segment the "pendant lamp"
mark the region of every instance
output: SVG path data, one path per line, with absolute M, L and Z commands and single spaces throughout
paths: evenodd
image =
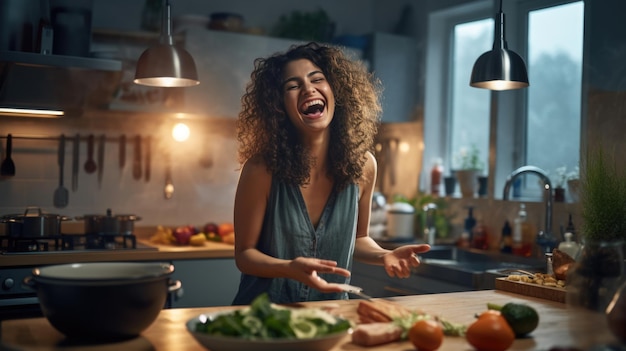
M 495 17 L 495 31 L 494 42 L 492 50 L 484 53 L 477 59 L 473 67 L 471 75 L 470 86 L 492 90 L 505 90 L 525 88 L 529 86 L 528 76 L 526 66 L 524 60 L 516 53 L 508 48 L 504 33 L 505 17 L 502 11 L 502 0 L 500 0 L 500 8 Z
M 171 11 L 170 0 L 165 0 L 165 7 L 163 13 L 160 40 L 159 44 L 149 48 L 143 52 L 138 61 L 134 81 L 136 84 L 159 87 L 186 87 L 198 85 L 199 83 L 196 67 L 192 56 L 185 50 L 181 47 L 174 46 L 173 39 L 171 32 Z

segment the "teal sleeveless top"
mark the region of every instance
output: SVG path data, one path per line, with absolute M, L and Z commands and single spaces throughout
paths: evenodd
M 311 223 L 302 194 L 299 187 L 278 181 L 273 177 L 271 188 L 261 232 L 257 246 L 258 250 L 273 257 L 284 259 L 293 259 L 299 257 L 311 257 L 336 261 L 339 267 L 350 270 L 355 245 L 358 209 L 359 190 L 357 184 L 350 184 L 340 192 L 333 191 L 329 197 L 321 215 L 317 228 Z M 284 278 L 267 278 L 242 274 L 238 291 L 233 301 L 234 305 L 250 304 L 255 297 L 264 292 L 268 293 L 270 300 L 275 303 L 292 303 L 308 301 L 339 299 L 348 299 L 347 293 L 323 293 L 295 280 Z M 342 283 L 349 283 L 350 278 L 338 275 L 319 273 L 321 277 L 329 282 Z

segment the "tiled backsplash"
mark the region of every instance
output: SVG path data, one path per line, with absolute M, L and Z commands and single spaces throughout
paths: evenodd
M 236 157 L 236 143 L 231 122 L 212 124 L 210 120 L 189 122 L 192 135 L 187 143 L 174 142 L 169 135 L 170 120 L 127 122 L 120 128 L 114 119 L 79 123 L 68 117 L 66 121 L 11 121 L 0 126 L 3 160 L 6 152 L 6 134 L 13 133 L 13 149 L 12 158 L 16 167 L 16 173 L 14 177 L 0 179 L 0 214 L 22 214 L 28 206 L 40 207 L 44 212 L 73 217 L 88 214 L 106 214 L 106 210 L 110 208 L 114 214 L 134 214 L 142 218 L 137 226 L 149 226 L 162 225 L 173 226 L 187 224 L 201 225 L 209 221 L 232 221 L 234 197 L 239 167 Z M 134 150 L 133 139 L 135 135 L 152 136 L 151 174 L 150 181 L 133 179 L 132 172 Z M 83 168 L 87 157 L 87 137 L 91 132 L 97 137 L 106 134 L 104 165 L 101 184 L 98 184 L 97 173 L 87 174 Z M 59 184 L 59 169 L 57 163 L 58 138 L 62 132 L 66 137 L 64 176 L 64 185 L 69 191 L 69 205 L 64 208 L 54 208 L 53 195 Z M 81 136 L 79 163 L 78 190 L 74 192 L 71 188 L 72 152 L 72 139 L 77 133 Z M 172 199 L 164 198 L 166 152 L 170 152 L 172 177 L 175 190 Z M 118 156 L 119 150 L 118 138 L 123 133 L 127 138 L 125 167 L 120 169 Z M 211 162 L 210 168 L 203 165 L 201 161 L 208 157 Z M 38 139 L 43 137 L 50 137 L 56 139 Z M 132 115 L 128 115 L 128 121 L 132 121 Z M 34 137 L 26 140 L 20 137 Z

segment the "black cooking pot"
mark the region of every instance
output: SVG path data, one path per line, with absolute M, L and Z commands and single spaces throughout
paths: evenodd
M 175 267 L 169 263 L 115 262 L 94 262 L 88 263 L 53 265 L 33 269 L 32 276 L 26 277 L 22 283 L 36 291 L 43 314 L 54 327 L 69 338 L 88 340 L 100 340 L 123 339 L 135 337 L 153 323 L 160 311 L 164 308 L 168 294 L 180 289 L 181 281 L 172 281 L 170 277 Z
M 75 217 L 76 220 L 84 220 L 84 228 L 85 234 L 112 235 L 129 235 L 133 234 L 134 228 L 134 222 L 142 219 L 135 215 L 113 215 L 111 209 L 107 209 L 107 215 L 87 215 Z
M 71 220 L 70 217 L 53 214 L 43 213 L 40 207 L 27 207 L 24 214 L 13 214 L 5 215 L 0 218 L 0 222 L 4 224 L 4 234 L 13 237 L 52 237 L 61 235 L 61 225 L 63 221 Z

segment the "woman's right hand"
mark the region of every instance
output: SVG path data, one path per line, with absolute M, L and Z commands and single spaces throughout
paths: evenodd
M 339 292 L 343 291 L 341 287 L 334 283 L 330 283 L 318 276 L 318 272 L 326 274 L 337 274 L 346 277 L 350 277 L 350 271 L 343 268 L 337 267 L 336 261 L 313 258 L 299 257 L 290 261 L 289 267 L 294 274 L 292 278 L 305 284 L 322 292 Z

